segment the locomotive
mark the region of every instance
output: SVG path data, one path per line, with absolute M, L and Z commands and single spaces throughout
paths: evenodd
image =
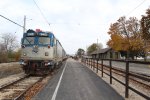
M 41 31 L 40 29 L 36 29 L 36 31 L 30 29 L 25 33 L 24 32 L 23 37 L 21 41 L 21 57 L 20 64 L 21 64 L 23 69 L 26 74 L 47 74 L 63 61 L 66 57 L 66 53 L 58 39 L 56 39 L 56 38 L 52 32 Z

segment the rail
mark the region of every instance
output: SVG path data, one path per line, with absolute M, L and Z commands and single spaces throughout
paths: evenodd
M 33 86 L 39 82 L 40 82 L 46 77 L 43 77 L 41 78 L 36 82 L 30 86 L 17 97 L 13 99 L 16 100 L 24 100 L 24 96 L 26 93 L 26 91 L 27 93 L 29 89 L 33 87 Z
M 28 75 L 26 75 L 24 76 L 19 79 L 6 84 L 1 86 L 0 89 L 0 91 L 3 89 L 8 87 L 12 85 L 17 83 L 18 82 L 23 80 L 28 77 L 30 76 Z
M 150 100 L 150 97 L 141 92 L 134 88 L 130 86 L 129 85 L 129 80 L 131 80 L 135 81 L 140 84 L 144 85 L 148 88 L 150 89 L 150 86 L 144 83 L 137 80 L 136 79 L 140 79 L 140 80 L 148 82 L 150 82 L 150 76 L 141 74 L 140 73 L 136 73 L 129 70 L 130 64 L 130 63 L 143 64 L 150 64 L 150 62 L 134 61 L 125 60 L 121 60 L 105 59 L 100 59 L 86 58 L 82 58 L 82 62 L 87 65 L 91 67 L 92 69 L 92 66 L 94 71 L 96 68 L 96 73 L 98 73 L 98 71 L 101 71 L 101 76 L 102 78 L 104 73 L 105 74 L 109 76 L 110 78 L 109 83 L 112 84 L 112 79 L 113 79 L 121 84 L 125 86 L 125 97 L 128 98 L 129 96 L 129 90 L 131 90 L 141 96 L 145 98 L 146 99 Z M 112 61 L 120 62 L 124 62 L 125 64 L 125 70 L 116 68 L 113 66 L 112 65 Z M 120 80 L 116 78 L 111 74 L 114 73 L 121 76 L 125 77 L 125 81 L 123 82 Z M 109 65 L 105 65 L 104 62 L 105 61 L 109 61 Z M 108 73 L 104 71 L 107 70 L 108 72 Z M 99 63 L 101 60 L 101 64 Z M 133 78 L 137 78 L 135 79 Z

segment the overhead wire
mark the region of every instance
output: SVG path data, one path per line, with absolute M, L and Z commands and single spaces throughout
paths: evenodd
M 33 1 L 34 3 L 39 10 L 42 16 L 46 23 L 50 26 L 52 24 L 76 24 L 80 26 L 81 25 L 88 25 L 90 24 L 82 23 L 49 23 L 47 19 L 41 9 L 38 5 L 36 1 L 34 0 Z M 97 24 L 96 23 L 96 25 L 97 25 Z M 98 25 L 99 25 L 99 24 L 98 23 Z
M 0 17 L 1 17 L 17 25 L 23 28 L 25 27 L 15 22 L 10 19 L 5 17 L 6 16 L 0 15 Z
M 38 5 L 35 0 L 33 0 L 34 3 L 39 10 L 42 16 L 46 23 L 50 26 L 50 24 L 46 18 L 44 14 Z
M 130 14 L 139 7 L 147 0 L 144 0 L 139 4 L 126 15 L 128 16 Z
M 50 24 L 46 18 L 44 14 L 38 5 L 35 0 L 32 1 L 34 2 L 36 6 L 39 10 L 42 16 L 46 23 L 50 26 Z M 25 27 L 15 22 L 10 19 L 5 17 L 6 16 L 0 15 L 0 17 L 2 17 L 7 20 L 23 28 Z M 126 15 L 128 16 L 130 14 L 140 6 L 147 0 L 144 0 L 132 10 Z M 51 23 L 54 24 L 73 24 L 71 23 Z M 78 23 L 76 24 L 81 25 L 83 23 Z

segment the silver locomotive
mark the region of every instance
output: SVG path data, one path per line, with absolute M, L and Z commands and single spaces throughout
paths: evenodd
M 61 63 L 66 57 L 66 53 L 58 39 L 56 39 L 53 33 L 49 32 L 44 32 L 38 29 L 36 31 L 32 30 L 28 30 L 27 32 L 23 34 L 23 36 L 21 44 L 22 48 L 21 53 L 21 58 L 20 63 L 22 66 L 25 73 L 30 74 L 35 74 L 37 73 L 46 74 L 51 70 L 57 65 Z

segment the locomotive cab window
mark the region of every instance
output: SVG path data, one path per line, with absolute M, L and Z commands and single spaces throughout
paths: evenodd
M 37 34 L 35 33 L 27 33 L 27 35 L 26 33 L 27 37 L 33 37 Z
M 48 37 L 49 36 L 48 33 L 42 32 L 41 31 L 38 35 L 41 37 Z
M 50 38 L 48 37 L 39 37 L 38 41 L 39 39 L 39 44 L 50 44 Z
M 25 37 L 23 40 L 23 44 L 27 45 L 30 44 L 34 44 L 34 37 Z

